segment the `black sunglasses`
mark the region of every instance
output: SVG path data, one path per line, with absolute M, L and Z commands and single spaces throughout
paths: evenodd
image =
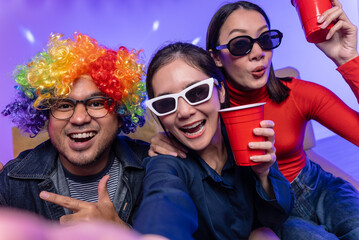
M 241 56 L 249 54 L 251 51 L 255 42 L 257 42 L 262 49 L 265 50 L 271 50 L 279 46 L 281 42 L 283 35 L 279 30 L 270 30 L 263 32 L 258 38 L 254 39 L 249 36 L 239 36 L 232 39 L 228 42 L 228 44 L 216 46 L 216 50 L 228 49 L 231 54 L 235 56 Z

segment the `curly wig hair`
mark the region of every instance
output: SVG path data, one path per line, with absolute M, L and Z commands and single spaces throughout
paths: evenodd
M 12 103 L 8 104 L 2 112 L 3 115 L 11 117 L 12 121 L 18 128 L 34 137 L 44 128 L 49 118 L 50 99 L 57 98 L 63 98 L 68 96 L 70 92 L 74 81 L 82 75 L 89 75 L 100 90 L 107 96 L 113 99 L 117 103 L 115 108 L 108 110 L 111 112 L 116 111 L 123 122 L 120 130 L 127 134 L 136 130 L 137 126 L 143 126 L 145 119 L 145 109 L 144 102 L 146 94 L 145 86 L 141 79 L 145 75 L 144 66 L 139 60 L 139 54 L 143 51 L 129 50 L 125 47 L 121 47 L 117 50 L 113 50 L 99 45 L 96 40 L 84 34 L 77 32 L 73 34 L 73 39 L 62 39 L 63 34 L 51 34 L 48 42 L 47 49 L 39 53 L 25 65 L 20 65 L 16 67 L 13 76 L 16 83 L 17 95 Z

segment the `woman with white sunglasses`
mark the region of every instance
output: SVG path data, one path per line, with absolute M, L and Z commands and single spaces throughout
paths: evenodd
M 144 234 L 156 234 L 172 239 L 247 239 L 256 227 L 269 232 L 266 239 L 279 239 L 269 229 L 276 230 L 289 214 L 292 204 L 292 194 L 289 184 L 278 170 L 275 156 L 273 123 L 269 121 L 261 121 L 261 127 L 254 130 L 254 134 L 266 137 L 268 141 L 252 143 L 252 148 L 265 150 L 259 165 L 248 167 L 237 166 L 234 162 L 229 143 L 221 122 L 218 111 L 226 105 L 226 91 L 222 75 L 208 52 L 203 49 L 187 43 L 175 43 L 164 47 L 155 54 L 148 67 L 146 85 L 150 100 L 146 104 L 158 118 L 162 126 L 174 137 L 173 141 L 177 141 L 189 150 L 187 158 L 183 159 L 167 155 L 160 155 L 145 159 L 146 173 L 143 183 L 143 198 L 134 219 L 134 228 Z

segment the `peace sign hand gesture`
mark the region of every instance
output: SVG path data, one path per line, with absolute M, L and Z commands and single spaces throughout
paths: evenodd
M 98 202 L 95 203 L 78 200 L 73 198 L 52 193 L 44 191 L 40 192 L 40 198 L 44 200 L 58 205 L 66 208 L 74 212 L 71 214 L 62 216 L 60 219 L 60 224 L 67 224 L 74 223 L 80 221 L 90 221 L 95 219 L 109 221 L 118 223 L 126 227 L 129 227 L 125 222 L 121 220 L 117 213 L 113 204 L 108 194 L 107 187 L 107 183 L 110 177 L 109 175 L 105 175 L 100 181 L 98 187 Z

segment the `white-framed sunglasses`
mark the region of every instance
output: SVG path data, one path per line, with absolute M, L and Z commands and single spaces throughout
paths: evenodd
M 167 94 L 162 96 L 156 97 L 146 101 L 146 105 L 152 112 L 158 116 L 164 116 L 172 113 L 177 110 L 178 102 L 178 98 L 181 97 L 189 104 L 193 106 L 193 105 L 197 105 L 207 101 L 211 98 L 213 90 L 213 84 L 216 84 L 218 87 L 218 80 L 214 78 L 208 78 L 192 85 L 188 87 L 180 92 L 175 94 Z

